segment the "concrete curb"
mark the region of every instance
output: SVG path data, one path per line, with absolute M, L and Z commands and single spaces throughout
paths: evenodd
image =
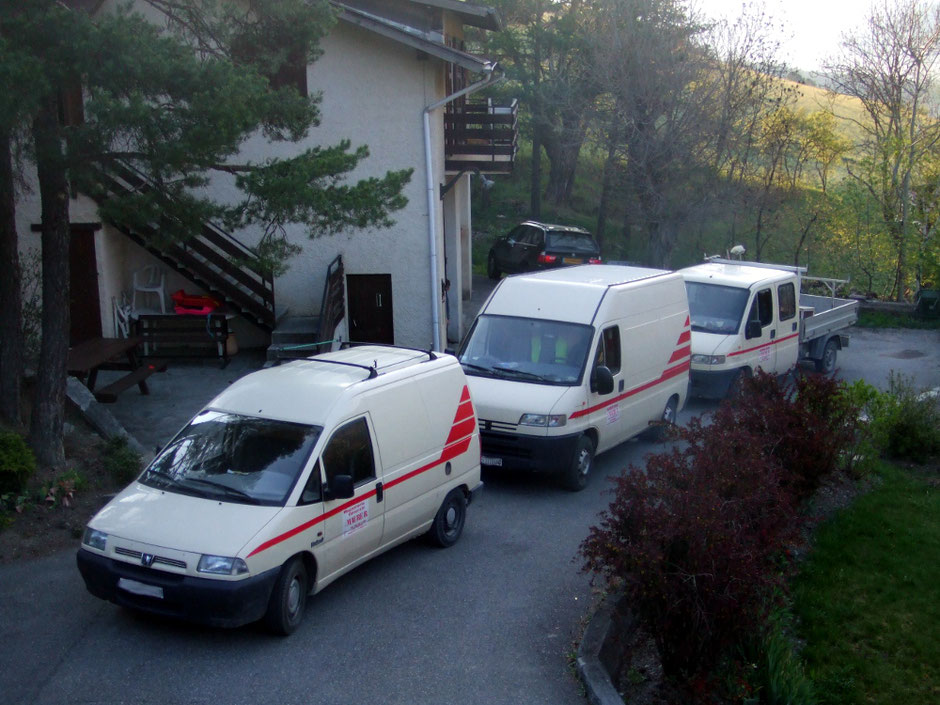
M 624 705 L 623 700 L 611 681 L 609 674 L 601 659 L 601 652 L 610 632 L 612 621 L 612 613 L 619 599 L 619 595 L 607 595 L 588 623 L 578 649 L 576 664 L 577 671 L 584 685 L 588 699 L 594 705 Z

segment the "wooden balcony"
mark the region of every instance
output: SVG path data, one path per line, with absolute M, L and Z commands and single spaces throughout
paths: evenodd
M 445 138 L 445 170 L 452 173 L 474 170 L 487 174 L 511 174 L 517 146 L 517 116 L 518 102 L 514 100 L 507 104 L 499 104 L 487 99 L 466 101 L 459 105 L 447 107 L 444 118 Z

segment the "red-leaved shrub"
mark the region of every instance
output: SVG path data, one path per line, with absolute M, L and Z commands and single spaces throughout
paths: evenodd
M 580 547 L 585 569 L 617 584 L 649 633 L 656 639 L 666 671 L 689 676 L 709 668 L 744 635 L 757 633 L 774 588 L 782 586 L 781 555 L 799 531 L 798 500 L 818 484 L 820 476 L 834 468 L 842 451 L 850 443 L 854 425 L 851 411 L 841 399 L 839 384 L 818 375 L 782 382 L 760 373 L 746 383 L 740 396 L 723 404 L 706 423 L 697 417 L 675 432 L 680 443 L 666 451 L 648 456 L 645 469 L 632 467 L 615 480 L 614 499 Z

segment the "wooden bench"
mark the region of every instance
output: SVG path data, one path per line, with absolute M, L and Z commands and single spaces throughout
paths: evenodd
M 164 372 L 167 367 L 166 361 L 149 358 L 141 366 L 125 375 L 108 385 L 93 392 L 97 401 L 104 403 L 114 403 L 121 392 L 135 385 L 140 384 L 155 372 Z
M 141 341 L 137 336 L 129 338 L 94 338 L 83 341 L 69 349 L 67 364 L 68 373 L 80 379 L 95 396 L 99 402 L 109 403 L 115 401 L 118 394 L 136 384 L 142 394 L 150 394 L 145 380 L 154 372 L 166 370 L 165 361 L 152 360 L 142 365 L 135 351 Z M 128 373 L 100 390 L 94 390 L 99 370 L 115 370 L 126 371 Z
M 168 358 L 213 357 L 220 359 L 223 367 L 229 362 L 226 343 L 229 335 L 228 319 L 229 313 L 211 313 L 204 316 L 163 314 L 143 314 L 138 316 L 135 325 L 135 331 L 142 343 L 143 354 L 145 358 L 158 357 L 162 360 Z

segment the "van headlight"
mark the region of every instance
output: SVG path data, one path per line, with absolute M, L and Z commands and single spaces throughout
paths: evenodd
M 240 558 L 227 557 L 210 555 L 202 555 L 197 566 L 197 572 L 222 575 L 240 575 L 248 572 L 247 566 L 244 560 Z
M 86 526 L 82 540 L 83 544 L 91 548 L 102 551 L 106 551 L 106 546 L 108 535 L 104 532 L 99 531 Z
M 545 427 L 561 427 L 566 425 L 567 419 L 565 414 L 556 415 L 536 414 L 528 413 L 522 415 L 518 425 Z
M 693 354 L 691 357 L 691 362 L 696 364 L 713 365 L 720 365 L 725 363 L 726 357 L 723 355 L 715 355 Z

